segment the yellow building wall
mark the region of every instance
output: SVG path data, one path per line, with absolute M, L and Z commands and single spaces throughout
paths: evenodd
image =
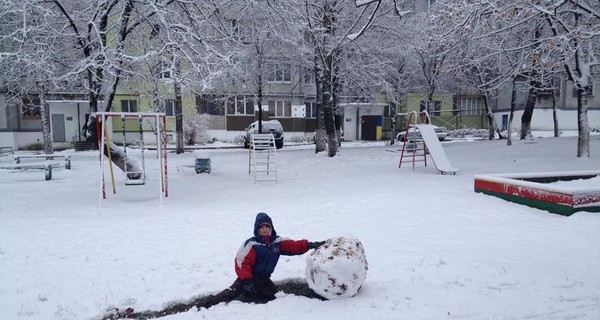
M 137 100 L 137 112 L 156 112 L 154 105 L 153 87 L 152 83 L 137 81 L 133 81 L 117 93 L 113 102 L 112 109 L 113 112 L 121 112 L 121 100 Z M 184 115 L 196 114 L 195 98 L 194 94 L 182 88 L 182 109 Z M 159 86 L 159 98 L 163 101 L 167 99 L 175 99 L 173 84 L 164 81 L 160 81 Z M 139 122 L 137 119 L 129 118 L 125 120 L 125 130 L 129 132 L 132 131 L 139 131 Z M 175 131 L 175 116 L 167 116 L 166 120 L 167 124 L 167 131 Z M 113 131 L 122 131 L 122 123 L 121 119 L 117 117 L 112 119 Z M 153 127 L 144 121 L 143 128 L 144 131 L 152 131 Z

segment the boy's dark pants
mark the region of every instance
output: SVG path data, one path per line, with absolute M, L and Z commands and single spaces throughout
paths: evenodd
M 252 281 L 254 281 L 255 293 L 253 294 L 243 293 L 242 286 L 243 281 L 238 277 L 230 287 L 213 296 L 210 305 L 214 305 L 223 302 L 229 302 L 235 299 L 238 299 L 244 302 L 266 303 L 267 302 L 275 299 L 275 293 L 278 291 L 275 285 L 268 276 L 255 276 Z

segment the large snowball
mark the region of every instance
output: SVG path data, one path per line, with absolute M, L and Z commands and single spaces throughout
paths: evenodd
M 327 299 L 337 299 L 351 297 L 355 295 L 365 280 L 368 266 L 363 246 L 359 240 L 349 237 L 338 237 L 329 239 L 326 243 L 307 256 L 306 276 L 309 287 L 318 294 Z

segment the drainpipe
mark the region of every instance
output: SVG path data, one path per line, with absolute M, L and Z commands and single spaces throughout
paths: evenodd
M 360 118 L 360 114 L 359 110 L 360 108 L 358 105 L 356 108 L 356 140 L 361 140 L 361 137 L 360 126 L 362 122 L 362 119 Z
M 78 128 L 78 141 L 81 142 L 81 129 L 80 112 L 80 104 L 81 103 L 77 102 L 77 110 Z

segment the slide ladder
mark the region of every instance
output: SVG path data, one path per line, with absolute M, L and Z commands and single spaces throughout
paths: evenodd
M 417 127 L 417 115 L 415 111 L 412 111 L 409 116 L 405 133 L 403 145 L 399 164 L 399 169 L 403 163 L 412 163 L 414 169 L 416 162 L 424 162 L 424 165 L 427 166 L 427 148 L 425 143 L 423 139 L 419 133 Z M 414 122 L 411 126 L 411 121 Z
M 414 167 L 416 162 L 420 161 L 421 158 L 427 167 L 427 155 L 428 153 L 436 168 L 441 174 L 456 174 L 459 170 L 451 165 L 434 129 L 427 112 L 423 111 L 421 114 L 421 119 L 426 119 L 426 123 L 417 124 L 416 117 L 416 112 L 411 113 L 405 136 L 399 167 L 400 167 L 402 163 L 410 161 L 410 155 L 408 160 L 405 160 L 405 152 L 407 152 L 407 145 L 413 149 L 412 162 Z M 410 125 L 410 120 L 413 115 L 415 116 L 413 126 Z M 423 152 L 418 156 L 414 155 L 418 152 Z
M 274 135 L 270 134 L 252 134 L 251 137 L 249 152 L 249 174 L 253 174 L 254 178 L 254 183 L 265 181 L 271 181 L 277 183 L 276 154 L 276 149 Z

